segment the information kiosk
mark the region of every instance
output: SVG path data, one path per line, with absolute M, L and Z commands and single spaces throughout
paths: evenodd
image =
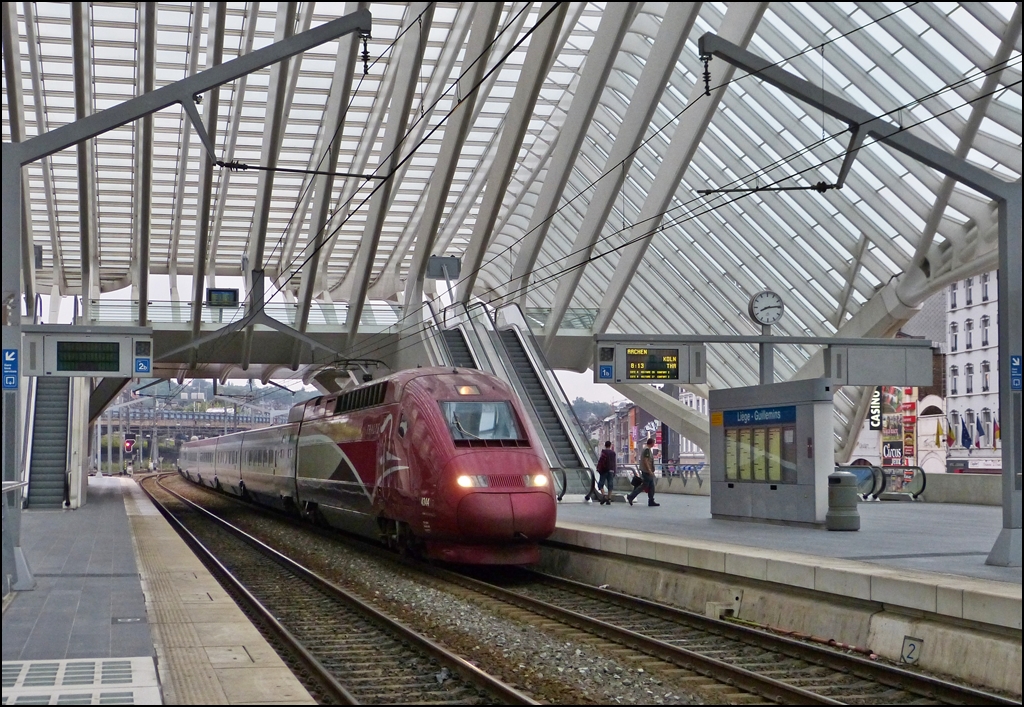
M 827 508 L 828 475 L 834 471 L 833 428 L 833 385 L 829 379 L 810 379 L 741 388 L 712 390 L 709 395 L 711 487 L 711 513 L 714 518 L 757 520 L 790 524 L 824 525 Z

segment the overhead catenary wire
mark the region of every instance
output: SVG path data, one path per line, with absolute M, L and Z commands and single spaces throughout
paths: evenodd
M 742 78 L 744 78 L 749 75 L 750 74 L 735 78 L 732 80 L 738 80 Z M 877 20 L 873 21 L 876 22 L 886 18 L 884 17 L 882 17 Z M 842 37 L 837 37 L 832 40 L 829 41 L 836 41 L 836 40 L 841 38 Z M 824 45 L 818 45 L 818 47 L 813 47 L 813 49 L 816 49 Z M 852 31 L 856 31 L 857 29 L 861 29 L 864 27 L 859 27 L 861 28 L 856 28 Z M 918 102 L 921 100 L 926 100 L 924 99 L 917 99 L 919 100 L 914 102 Z M 782 61 L 787 61 L 792 58 L 791 56 L 789 59 L 784 60 Z M 845 36 L 851 33 L 845 33 L 847 34 L 842 36 Z M 890 13 L 890 15 L 892 14 L 896 14 L 894 13 Z M 680 208 L 678 207 L 672 207 L 675 208 Z M 277 289 L 280 290 L 280 287 Z M 668 210 L 671 211 L 671 210 L 672 209 Z M 586 191 L 585 189 L 584 192 Z M 796 56 L 795 54 L 794 56 Z M 1002 90 L 1001 88 L 1000 90 Z M 687 107 L 689 107 L 688 105 Z M 582 191 L 581 193 L 583 193 Z M 332 235 L 334 235 L 333 233 Z M 488 262 L 490 262 L 489 260 Z M 685 111 L 685 108 L 684 109 Z M 595 182 L 596 184 L 596 181 Z M 486 263 L 485 264 L 486 266 Z M 493 291 L 493 288 L 492 289 Z
M 527 2 L 514 16 L 507 19 L 505 26 L 499 30 L 483 52 L 466 65 L 459 78 L 454 81 L 452 85 L 457 86 L 462 77 L 484 56 L 482 55 L 489 53 L 491 47 L 498 41 L 499 37 L 511 28 L 515 20 L 531 6 Z M 555 7 L 552 7 L 548 12 L 544 14 L 532 28 L 526 32 L 500 60 L 495 65 L 473 88 L 469 93 L 475 91 L 489 75 L 499 68 L 507 59 L 540 25 L 554 11 Z M 365 76 L 369 69 L 376 65 L 388 51 L 394 48 L 401 37 L 415 25 L 423 13 L 405 27 L 375 60 L 368 66 L 352 94 L 349 105 L 349 109 L 354 104 L 359 89 Z M 327 244 L 327 238 L 323 243 L 305 258 L 298 266 L 290 277 L 278 280 L 283 284 L 278 284 L 276 290 L 269 295 L 270 299 L 283 289 L 285 283 L 293 277 L 318 250 Z M 420 114 L 413 123 L 391 153 L 379 162 L 378 169 L 390 159 L 390 155 L 394 154 L 394 150 L 399 150 L 407 137 L 416 126 L 424 119 L 424 115 Z M 331 142 L 325 149 L 317 165 L 318 169 L 321 166 L 329 151 L 329 147 L 338 137 L 343 126 L 339 123 Z M 284 236 L 288 231 L 292 222 L 290 219 L 281 236 L 276 243 L 270 254 L 265 260 L 270 261 L 276 253 L 277 249 L 283 241 Z M 448 112 L 444 118 L 433 129 L 417 146 L 417 148 L 425 142 L 427 138 L 443 124 L 445 120 L 458 106 L 456 103 Z M 311 236 L 306 245 L 284 270 L 287 271 L 296 261 L 296 260 L 315 239 Z M 253 319 L 255 312 L 244 316 L 240 328 L 247 326 Z M 332 237 L 338 233 L 343 225 L 354 215 L 351 212 L 349 215 L 328 238 Z M 357 209 L 366 203 L 376 190 L 376 188 L 357 205 Z M 435 106 L 451 90 L 450 86 L 434 103 Z M 384 175 L 377 188 L 379 188 L 385 181 L 393 176 L 393 174 Z M 215 341 L 214 353 L 222 347 L 222 341 Z M 265 295 L 264 302 L 260 303 L 257 311 L 261 311 L 265 305 L 268 298 Z M 399 166 L 412 157 L 415 148 L 402 161 Z M 306 190 L 312 188 L 313 180 L 309 180 L 305 188 Z M 245 299 L 248 300 L 252 292 L 251 287 L 246 293 Z M 305 192 L 304 190 L 296 202 L 301 202 Z M 292 214 L 292 220 L 296 216 L 298 209 L 296 208 Z M 208 364 L 201 364 L 200 368 L 205 370 Z M 329 221 L 320 228 L 325 230 L 329 223 Z M 349 201 L 355 198 L 355 191 Z M 364 53 L 365 55 L 365 40 L 364 42 Z M 230 332 L 235 334 L 237 330 Z
M 537 287 L 560 277 L 570 271 L 605 257 L 649 236 L 729 205 L 750 194 L 746 192 L 697 213 L 693 213 L 659 225 L 605 251 L 594 255 L 579 264 L 559 270 L 516 291 L 495 296 L 488 300 L 481 300 L 489 305 L 507 298 L 513 298 L 532 287 Z M 1021 83 L 1017 81 L 997 88 L 990 93 L 977 95 L 961 104 L 913 123 L 900 126 L 897 132 L 902 132 L 939 118 L 948 113 L 956 111 L 968 104 Z M 780 161 L 788 161 L 844 133 L 845 130 L 803 148 Z M 845 157 L 845 153 L 837 155 L 783 178 L 788 179 L 803 173 L 817 169 L 826 164 Z M 405 333 L 400 339 L 419 335 L 429 329 L 429 323 L 423 323 L 419 328 Z M 703 199 L 695 198 L 685 204 L 675 207 L 661 214 L 658 218 L 671 211 L 686 207 L 692 203 Z M 935 94 L 954 89 L 963 82 L 959 82 L 936 90 Z M 862 144 L 861 149 L 883 141 L 880 137 L 870 141 L 866 141 Z M 618 231 L 600 239 L 605 241 L 620 235 L 623 231 Z M 746 180 L 753 179 L 756 175 L 752 174 L 740 179 Z M 382 346 L 375 349 L 370 349 L 367 353 L 383 350 Z M 409 346 L 400 346 L 394 353 L 404 350 Z M 1020 56 L 1006 63 L 1020 62 Z M 974 81 L 975 77 L 964 79 L 964 82 Z M 636 228 L 640 223 L 631 224 L 630 229 Z M 898 108 L 883 115 L 889 115 L 899 110 Z M 927 100 L 931 95 L 913 101 Z M 507 280 L 504 284 L 510 284 L 514 280 Z M 552 263 L 539 269 L 556 264 Z M 563 258 L 556 262 L 564 262 Z M 487 291 L 495 291 L 495 287 Z

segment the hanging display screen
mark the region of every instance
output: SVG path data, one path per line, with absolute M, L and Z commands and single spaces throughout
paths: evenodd
M 57 364 L 56 368 L 58 372 L 116 372 L 120 370 L 120 342 L 98 341 L 56 341 Z
M 679 353 L 679 348 L 642 348 L 626 348 L 627 370 L 627 380 L 674 380 L 678 379 Z

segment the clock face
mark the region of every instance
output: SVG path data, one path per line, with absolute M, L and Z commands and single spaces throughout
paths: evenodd
M 748 309 L 749 314 L 755 322 L 765 325 L 770 325 L 776 323 L 782 317 L 784 310 L 783 301 L 779 295 L 770 291 L 764 291 L 756 294 L 751 298 Z

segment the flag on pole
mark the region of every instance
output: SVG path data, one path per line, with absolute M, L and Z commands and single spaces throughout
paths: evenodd
M 969 450 L 971 446 L 971 439 L 970 432 L 966 424 L 965 418 L 961 416 L 961 438 L 960 442 L 962 447 Z
M 954 445 L 956 440 L 955 437 L 955 432 L 952 424 L 947 419 L 946 436 L 946 440 L 947 448 L 951 449 Z
M 1000 430 L 997 419 L 993 417 L 993 431 L 992 448 L 996 450 L 996 443 L 1000 438 Z
M 975 446 L 980 449 L 981 438 L 985 436 L 985 433 L 979 418 L 976 418 L 976 431 L 977 433 L 975 441 Z
M 942 431 L 941 418 L 936 420 L 935 445 L 937 449 L 941 449 L 942 443 Z

